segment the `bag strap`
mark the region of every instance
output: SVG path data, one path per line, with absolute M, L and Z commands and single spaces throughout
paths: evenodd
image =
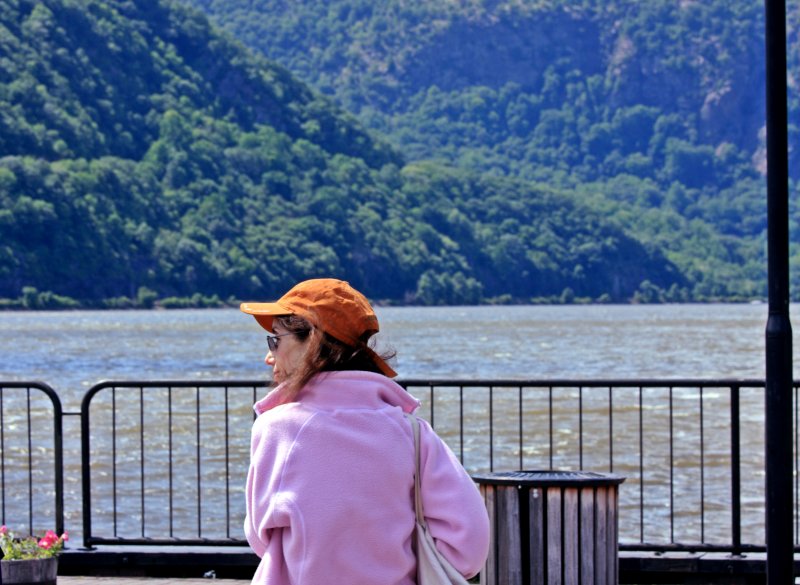
M 420 430 L 419 423 L 416 417 L 410 414 L 404 413 L 407 419 L 410 421 L 413 431 L 415 447 L 415 488 L 415 505 L 417 522 L 423 526 L 425 526 L 424 514 L 421 495 L 420 468 Z

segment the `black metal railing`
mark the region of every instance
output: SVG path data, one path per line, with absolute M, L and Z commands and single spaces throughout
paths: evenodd
M 54 530 L 60 534 L 64 533 L 63 434 L 62 430 L 63 414 L 61 402 L 55 391 L 49 386 L 40 382 L 9 382 L 0 382 L 0 516 L 3 525 L 8 524 L 18 528 L 27 527 L 27 534 L 37 534 L 46 530 Z
M 748 380 L 400 380 L 401 384 L 423 401 L 421 415 L 429 420 L 471 473 L 542 469 L 612 472 L 627 478 L 619 494 L 620 549 L 631 551 L 721 551 L 733 553 L 764 550 L 764 381 Z M 252 405 L 265 391 L 264 381 L 132 381 L 99 383 L 85 394 L 81 409 L 81 448 L 83 537 L 86 548 L 99 544 L 245 545 L 241 529 L 244 515 L 244 488 L 249 456 L 249 432 L 254 416 Z M 12 452 L 2 443 L 24 416 L 0 405 L 3 499 L 5 505 Z M 38 430 L 32 433 L 26 452 L 34 453 L 43 437 Z M 797 453 L 799 412 L 795 400 L 793 444 Z M 53 421 L 60 434 L 61 411 L 56 396 Z M 49 475 L 62 493 L 61 470 Z M 30 488 L 43 475 L 20 479 Z M 795 544 L 800 530 L 795 496 Z M 61 456 L 53 452 L 48 461 L 60 466 Z M 32 418 L 27 428 L 39 429 Z
M 616 473 L 627 478 L 620 490 L 620 549 L 632 551 L 717 551 L 735 553 L 766 550 L 763 535 L 764 504 L 763 497 L 764 382 L 755 380 L 669 380 L 427 381 L 407 380 L 402 383 L 413 393 L 425 397 L 424 412 L 468 469 L 576 469 Z M 796 533 L 798 512 L 794 510 Z M 792 441 L 797 445 L 797 430 Z
M 102 382 L 85 393 L 81 410 L 83 501 L 83 537 L 86 548 L 99 544 L 169 544 L 235 546 L 246 544 L 242 536 L 244 490 L 249 452 L 249 429 L 254 418 L 253 403 L 265 390 L 265 381 L 177 381 L 137 382 Z

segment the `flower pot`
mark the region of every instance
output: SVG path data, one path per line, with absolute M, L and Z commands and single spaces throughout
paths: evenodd
M 44 558 L 20 560 L 4 560 L 0 561 L 0 566 L 1 580 L 3 584 L 27 585 L 30 584 L 55 585 L 57 580 L 58 557 Z

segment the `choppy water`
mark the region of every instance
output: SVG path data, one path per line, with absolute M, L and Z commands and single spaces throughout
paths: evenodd
M 381 325 L 380 344 L 395 349 L 398 356 L 395 366 L 401 378 L 510 379 L 763 378 L 766 305 L 711 305 L 443 307 L 439 308 L 378 308 Z M 262 359 L 266 350 L 264 334 L 252 318 L 232 308 L 223 310 L 67 312 L 0 312 L 0 380 L 41 380 L 58 391 L 66 412 L 78 412 L 85 391 L 100 380 L 264 379 L 270 374 Z M 65 418 L 65 474 L 67 525 L 73 532 L 80 533 L 80 456 L 78 417 Z M 495 412 L 496 420 L 503 420 L 502 401 Z M 743 441 L 758 445 L 763 440 L 761 435 Z M 753 490 L 753 500 L 759 500 L 759 483 Z M 720 465 L 719 474 L 728 473 L 728 467 Z
M 396 368 L 402 378 L 598 378 L 685 377 L 721 378 L 764 377 L 764 335 L 767 305 L 701 305 L 445 307 L 435 308 L 379 308 L 380 342 L 397 350 Z M 81 395 L 93 384 L 103 379 L 162 379 L 257 378 L 269 376 L 262 360 L 266 350 L 263 333 L 252 318 L 235 309 L 214 310 L 148 311 L 0 312 L 0 380 L 43 380 L 59 391 L 66 408 L 78 408 Z

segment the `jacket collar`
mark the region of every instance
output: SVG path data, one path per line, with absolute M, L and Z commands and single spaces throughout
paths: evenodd
M 306 385 L 294 399 L 287 401 L 284 392 L 284 385 L 279 385 L 254 405 L 254 409 L 259 415 L 280 405 L 295 402 L 325 410 L 334 410 L 340 408 L 379 408 L 387 406 L 399 406 L 404 412 L 411 413 L 419 407 L 420 402 L 400 386 L 389 378 L 380 374 L 362 371 L 337 371 L 319 373 Z

